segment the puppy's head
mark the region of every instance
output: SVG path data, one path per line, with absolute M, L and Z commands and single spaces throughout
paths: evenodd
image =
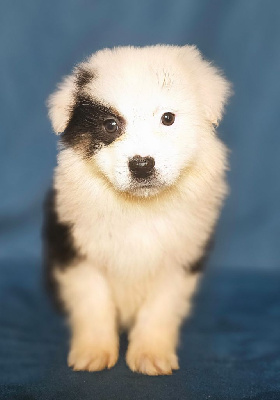
M 49 99 L 49 113 L 55 132 L 62 134 L 61 139 L 64 146 L 73 148 L 82 159 L 91 166 L 93 174 L 97 172 L 118 191 L 131 193 L 136 196 L 151 196 L 173 185 L 182 173 L 194 163 L 199 152 L 201 143 L 207 135 L 213 135 L 213 125 L 217 125 L 221 118 L 224 106 L 229 94 L 229 85 L 216 68 L 203 59 L 197 49 L 191 46 L 180 47 L 172 46 L 153 46 L 143 48 L 125 47 L 100 51 L 76 67 L 72 75 L 66 77 L 58 89 Z

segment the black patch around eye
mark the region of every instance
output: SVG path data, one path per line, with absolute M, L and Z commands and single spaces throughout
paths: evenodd
M 82 67 L 78 67 L 76 74 L 76 84 L 78 89 L 81 89 L 89 83 L 94 77 L 95 76 L 93 72 L 89 71 Z
M 73 147 L 80 152 L 86 158 L 90 157 L 99 149 L 103 146 L 109 145 L 113 142 L 123 133 L 125 124 L 124 119 L 117 111 L 110 107 L 107 107 L 100 103 L 92 100 L 92 99 L 85 95 L 77 95 L 76 103 L 72 110 L 69 122 L 61 138 L 62 143 L 66 146 Z M 104 122 L 109 119 L 113 119 L 117 122 L 118 128 L 115 132 L 108 132 L 104 126 Z

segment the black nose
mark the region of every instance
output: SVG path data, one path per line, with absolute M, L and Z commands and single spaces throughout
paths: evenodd
M 132 174 L 135 178 L 146 178 L 153 174 L 155 163 L 155 159 L 149 156 L 145 157 L 142 157 L 138 155 L 137 155 L 130 159 L 128 164 L 130 170 Z

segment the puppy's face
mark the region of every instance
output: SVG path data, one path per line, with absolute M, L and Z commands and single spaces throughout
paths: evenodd
M 229 90 L 229 86 L 216 70 L 201 58 L 199 52 L 193 47 L 154 46 L 145 48 L 120 48 L 98 52 L 75 69 L 74 74 L 66 79 L 59 89 L 50 99 L 50 115 L 56 132 L 62 131 L 62 141 L 64 145 L 72 147 L 92 168 L 100 173 L 116 190 L 138 196 L 151 196 L 173 185 L 181 174 L 191 166 L 199 152 L 201 140 L 207 135 L 213 135 L 212 123 L 217 123 L 221 116 L 223 106 Z

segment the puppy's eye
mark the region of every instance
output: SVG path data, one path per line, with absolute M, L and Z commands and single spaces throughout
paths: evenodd
M 108 133 L 115 133 L 119 128 L 119 127 L 116 120 L 112 118 L 113 119 L 109 119 L 105 120 L 103 125 L 105 129 Z
M 161 118 L 161 121 L 163 125 L 169 126 L 173 124 L 175 120 L 175 116 L 174 114 L 170 112 L 167 112 L 163 114 Z

